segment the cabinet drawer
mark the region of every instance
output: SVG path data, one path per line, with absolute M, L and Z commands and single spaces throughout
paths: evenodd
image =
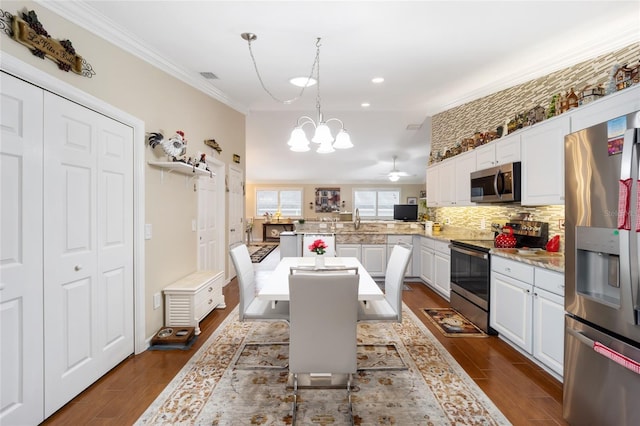
M 450 247 L 449 249 L 450 242 L 448 241 L 435 240 L 434 243 L 434 250 L 441 253 L 448 255 L 450 255 Z
M 564 274 L 556 272 L 541 268 L 535 268 L 535 286 L 560 296 L 564 296 Z
M 491 256 L 491 270 L 530 284 L 534 284 L 534 267 L 526 264 L 496 256 Z
M 198 306 L 215 295 L 217 286 L 215 281 L 211 280 L 204 286 L 198 289 L 195 295 L 195 305 Z
M 412 235 L 388 235 L 387 238 L 387 244 L 390 245 L 395 245 L 399 243 L 403 243 L 411 245 L 413 244 L 413 239 Z
M 430 238 L 424 237 L 422 237 L 420 243 L 423 248 L 434 250 L 435 242 L 435 240 Z

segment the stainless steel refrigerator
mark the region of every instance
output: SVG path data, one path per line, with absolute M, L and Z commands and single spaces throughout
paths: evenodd
M 637 425 L 640 421 L 640 303 L 639 276 L 640 216 L 639 207 L 640 185 L 638 178 L 640 155 L 640 111 L 565 136 L 565 258 L 565 334 L 563 410 L 565 419 L 571 424 L 614 425 Z

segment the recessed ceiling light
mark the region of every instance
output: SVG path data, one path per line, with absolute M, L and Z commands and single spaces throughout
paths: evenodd
M 318 81 L 314 78 L 304 77 L 296 77 L 290 79 L 289 82 L 294 85 L 298 87 L 307 87 L 315 85 Z
M 382 77 L 376 77 L 371 80 L 371 81 L 376 84 L 378 84 L 384 82 L 384 78 Z
M 361 103 L 361 106 L 364 107 L 369 107 L 370 105 L 370 103 L 366 102 Z

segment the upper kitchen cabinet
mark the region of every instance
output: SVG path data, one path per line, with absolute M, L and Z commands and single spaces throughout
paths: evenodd
M 571 132 L 575 132 L 600 123 L 640 110 L 640 86 L 634 86 L 612 94 L 594 102 L 580 107 L 571 114 Z
M 521 161 L 520 133 L 509 135 L 475 149 L 476 155 L 476 163 L 475 170 L 481 170 L 497 166 L 502 164 Z
M 522 163 L 521 182 L 522 188 L 521 205 L 539 205 L 564 204 L 564 136 L 570 132 L 570 119 L 568 115 L 554 118 L 535 125 L 521 133 L 521 145 Z
M 470 201 L 470 194 L 469 177 L 471 172 L 475 171 L 476 163 L 476 152 L 474 150 L 459 155 L 432 166 L 427 169 L 427 205 L 430 207 L 465 206 L 476 205 Z

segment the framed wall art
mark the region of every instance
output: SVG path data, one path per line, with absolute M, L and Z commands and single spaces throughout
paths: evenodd
M 328 213 L 340 210 L 340 188 L 316 188 L 315 195 L 315 213 Z

